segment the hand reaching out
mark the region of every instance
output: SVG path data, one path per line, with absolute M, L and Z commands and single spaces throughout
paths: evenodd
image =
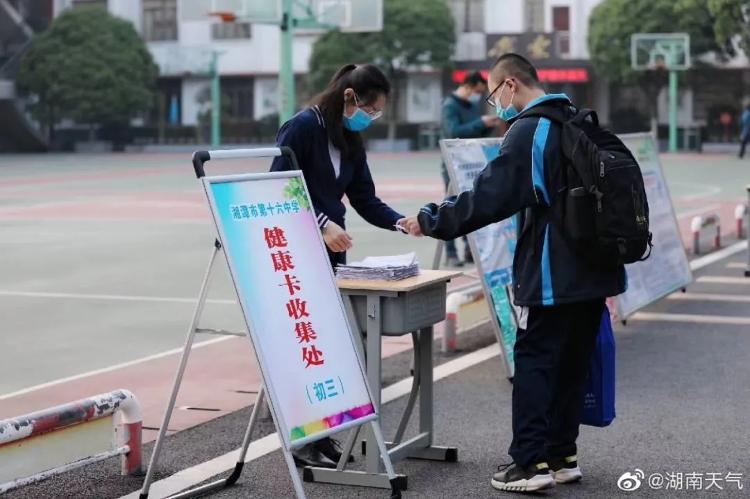
M 397 224 L 403 227 L 407 232 L 413 236 L 418 237 L 422 237 L 423 235 L 419 224 L 416 216 L 404 218 L 397 222 Z

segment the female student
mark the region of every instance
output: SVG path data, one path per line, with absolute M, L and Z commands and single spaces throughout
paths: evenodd
M 312 106 L 300 112 L 282 126 L 277 137 L 277 146 L 289 146 L 294 152 L 307 184 L 319 226 L 324 239 L 332 267 L 346 262 L 346 251 L 352 247 L 353 239 L 345 230 L 345 208 L 342 199 L 345 194 L 353 208 L 370 224 L 388 230 L 397 230 L 403 217 L 379 199 L 376 194 L 360 132 L 381 116 L 391 87 L 384 74 L 376 66 L 349 64 L 338 70 L 325 89 L 313 99 Z M 296 464 L 334 468 L 341 455 L 340 447 L 336 441 L 326 438 L 293 452 Z M 270 171 L 290 170 L 292 166 L 286 157 L 276 157 Z
M 374 65 L 349 65 L 340 68 L 323 92 L 314 98 L 312 106 L 300 112 L 281 127 L 277 137 L 277 146 L 289 146 L 294 152 L 308 187 L 319 226 L 322 232 L 332 266 L 346 262 L 346 251 L 352 247 L 353 240 L 345 231 L 345 207 L 341 199 L 346 194 L 352 207 L 368 222 L 383 229 L 394 230 L 403 216 L 377 198 L 360 133 L 382 115 L 391 86 L 384 74 Z M 270 171 L 290 170 L 291 166 L 285 157 L 277 157 L 273 163 Z

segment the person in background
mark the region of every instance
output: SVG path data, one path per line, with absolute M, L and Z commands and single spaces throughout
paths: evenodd
M 747 144 L 750 142 L 750 101 L 746 106 L 744 111 L 742 114 L 740 122 L 741 134 L 741 145 L 739 155 L 739 157 L 741 160 L 744 156 Z
M 442 136 L 447 139 L 462 138 L 479 138 L 489 136 L 495 127 L 500 124 L 500 120 L 494 115 L 482 115 L 481 108 L 481 101 L 487 90 L 487 82 L 480 72 L 474 71 L 467 75 L 460 86 L 449 96 L 445 99 L 442 109 Z M 448 240 L 446 244 L 446 266 L 461 267 L 464 263 L 458 259 L 458 251 L 454 240 Z M 464 237 L 464 260 L 468 263 L 474 263 L 466 237 Z M 450 180 L 446 165 L 442 161 L 441 166 L 444 183 L 447 191 Z
M 598 269 L 570 246 L 564 228 L 555 222 L 562 207 L 558 197 L 566 190 L 565 165 L 561 151 L 561 125 L 533 114 L 540 107 L 553 107 L 572 116 L 571 103 L 565 94 L 546 94 L 533 65 L 521 55 L 509 53 L 500 57 L 491 68 L 489 78 L 491 91 L 487 100 L 499 117 L 510 125 L 501 146 L 500 154 L 485 167 L 471 189 L 438 204 L 428 204 L 416 215 L 402 222 L 413 236 L 425 235 L 445 240 L 463 235 L 518 213 L 520 230 L 513 265 L 513 287 L 515 304 L 521 308 L 514 352 L 515 368 L 512 397 L 512 442 L 508 451 L 513 461 L 500 466 L 490 481 L 494 488 L 505 491 L 532 492 L 580 480 L 582 476 L 578 463 L 576 442 L 582 413 L 588 369 L 607 298 L 626 291 L 626 278 L 623 264 L 611 269 Z
M 303 110 L 281 126 L 277 136 L 277 146 L 289 146 L 294 152 L 305 178 L 319 227 L 326 245 L 330 262 L 333 267 L 346 263 L 346 251 L 352 247 L 354 240 L 345 230 L 345 206 L 341 199 L 346 195 L 352 207 L 370 224 L 388 230 L 397 230 L 403 216 L 377 198 L 360 132 L 381 116 L 390 90 L 390 84 L 384 74 L 374 65 L 360 65 L 348 64 L 338 70 L 322 93 L 313 99 L 312 106 Z M 292 452 L 297 466 L 310 466 L 334 468 L 341 456 L 341 448 L 338 442 L 330 438 L 325 438 Z M 292 170 L 292 164 L 283 156 L 274 159 L 270 171 Z

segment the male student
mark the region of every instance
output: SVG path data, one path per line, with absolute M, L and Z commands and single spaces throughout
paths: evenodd
M 556 196 L 566 188 L 565 170 L 560 149 L 560 126 L 547 119 L 528 115 L 539 106 L 557 106 L 567 113 L 572 113 L 570 100 L 563 94 L 546 94 L 531 63 L 517 54 L 505 54 L 494 63 L 489 76 L 490 92 L 487 101 L 510 127 L 502 143 L 500 155 L 486 166 L 471 190 L 446 200 L 441 205 L 427 204 L 418 215 L 403 222 L 412 234 L 451 239 L 520 213 L 520 232 L 514 258 L 513 287 L 516 304 L 522 308 L 514 351 L 515 367 L 512 400 L 512 442 L 508 451 L 514 462 L 500 466 L 491 479 L 492 486 L 500 490 L 530 492 L 580 480 L 582 475 L 578 464 L 576 440 L 578 435 L 587 373 L 604 307 L 605 297 L 618 295 L 626 289 L 624 266 L 605 271 L 593 268 L 587 260 L 573 251 L 559 225 L 555 223 Z

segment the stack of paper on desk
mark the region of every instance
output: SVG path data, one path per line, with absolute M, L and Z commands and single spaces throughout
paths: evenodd
M 416 254 L 414 252 L 406 254 L 391 256 L 386 256 L 368 257 L 360 262 L 353 262 L 347 265 L 341 265 L 337 266 L 337 277 L 344 279 L 348 279 L 399 280 L 415 276 L 419 274 L 419 266 L 416 258 Z

